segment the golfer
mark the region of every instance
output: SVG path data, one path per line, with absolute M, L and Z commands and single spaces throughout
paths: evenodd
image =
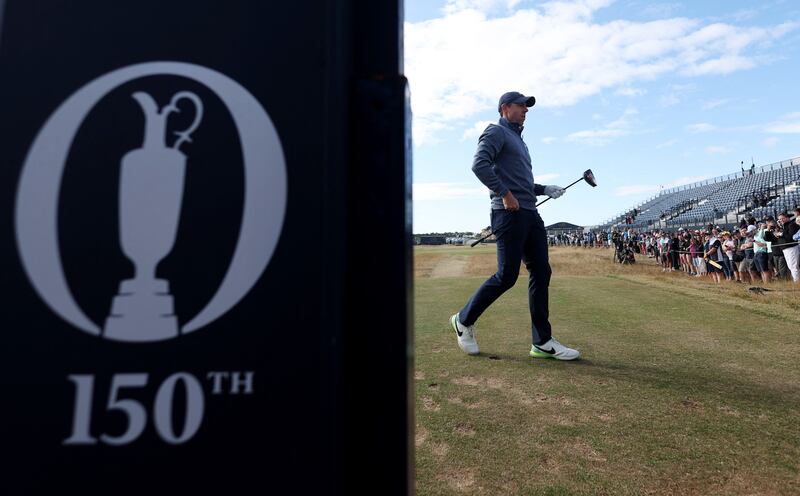
M 525 96 L 518 92 L 507 92 L 500 97 L 498 109 L 501 116 L 497 124 L 490 124 L 480 137 L 472 168 L 478 179 L 491 191 L 491 228 L 496 237 L 498 268 L 497 273 L 484 282 L 460 311 L 451 317 L 450 323 L 457 336 L 459 347 L 467 354 L 474 355 L 479 353 L 473 325 L 484 311 L 501 295 L 517 282 L 521 260 L 529 271 L 528 296 L 532 325 L 532 345 L 530 356 L 538 358 L 552 358 L 562 360 L 572 360 L 580 357 L 578 351 L 562 345 L 551 336 L 548 305 L 548 289 L 551 273 L 548 258 L 547 236 L 544 224 L 535 207 L 536 195 L 547 195 L 556 199 L 564 193 L 564 189 L 558 186 L 534 184 L 531 157 L 521 135 L 528 108 L 535 104 L 535 98 Z

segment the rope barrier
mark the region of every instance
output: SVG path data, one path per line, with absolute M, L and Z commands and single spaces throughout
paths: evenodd
M 773 244 L 769 248 L 773 248 L 791 245 L 792 246 L 798 246 L 799 242 L 789 242 L 791 243 Z M 674 250 L 669 250 L 665 253 L 672 253 L 674 252 L 682 254 L 691 254 L 691 252 L 690 251 Z M 727 250 L 722 250 L 725 251 Z
M 800 289 L 770 289 L 764 288 L 757 286 L 747 288 L 748 291 L 759 294 L 763 294 L 766 292 L 778 291 L 779 292 L 800 292 Z M 653 263 L 643 264 L 639 266 L 647 267 L 657 270 L 662 265 L 657 261 L 657 257 L 651 257 L 654 258 Z M 677 272 L 682 272 L 688 275 L 695 275 L 696 273 L 687 272 L 681 269 L 678 269 Z M 688 252 L 678 252 L 681 253 L 690 253 Z

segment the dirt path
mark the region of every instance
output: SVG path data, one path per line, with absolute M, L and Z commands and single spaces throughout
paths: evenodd
M 458 277 L 464 275 L 468 264 L 468 257 L 464 256 L 459 256 L 455 257 L 451 257 L 443 258 L 436 263 L 431 272 L 429 277 L 432 278 Z

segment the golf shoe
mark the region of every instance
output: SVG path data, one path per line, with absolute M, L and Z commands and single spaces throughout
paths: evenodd
M 479 354 L 479 349 L 475 337 L 474 326 L 465 326 L 460 323 L 458 314 L 454 314 L 450 319 L 450 323 L 457 336 L 458 344 L 462 351 L 470 355 L 475 355 Z
M 543 344 L 539 345 L 533 345 L 530 351 L 530 356 L 536 358 L 550 358 L 560 360 L 573 360 L 579 358 L 580 352 L 577 350 L 567 347 L 563 345 L 553 338 Z

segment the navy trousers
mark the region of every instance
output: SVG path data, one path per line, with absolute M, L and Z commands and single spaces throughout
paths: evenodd
M 551 327 L 549 321 L 548 289 L 552 271 L 549 265 L 546 229 L 537 211 L 521 209 L 515 212 L 503 210 L 491 210 L 491 227 L 497 238 L 497 256 L 498 268 L 496 273 L 482 284 L 459 313 L 459 320 L 465 326 L 473 325 L 485 310 L 501 295 L 515 284 L 518 278 L 521 260 L 529 271 L 528 288 L 528 296 L 532 327 L 532 340 L 535 345 L 543 344 L 551 338 Z

